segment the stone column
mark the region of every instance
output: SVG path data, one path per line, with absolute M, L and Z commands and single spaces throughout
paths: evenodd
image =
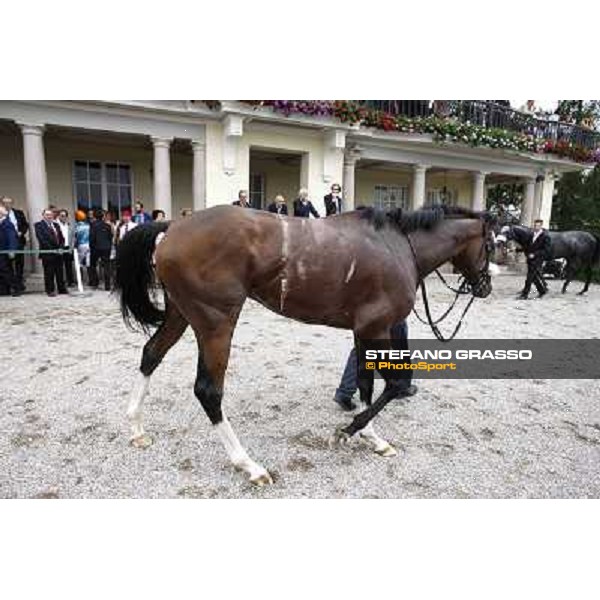
M 38 246 L 33 224 L 41 219 L 42 211 L 49 205 L 46 167 L 43 140 L 44 125 L 19 124 L 22 132 L 23 140 L 24 166 L 27 208 L 31 226 L 29 236 L 34 248 Z M 31 263 L 31 268 L 34 273 L 39 269 L 36 258 L 32 254 Z
M 544 175 L 538 175 L 535 180 L 533 209 L 532 222 L 536 219 L 538 219 L 540 214 L 541 201 L 542 193 L 544 185 Z
M 167 219 L 173 218 L 172 209 L 171 175 L 170 164 L 170 150 L 171 138 L 161 138 L 153 137 L 152 139 L 154 150 L 154 208 L 165 211 Z
M 538 218 L 542 220 L 544 228 L 549 228 L 550 224 L 554 192 L 556 176 L 552 173 L 547 173 L 542 186 L 539 208 Z
M 426 198 L 426 176 L 427 166 L 425 165 L 418 164 L 413 166 L 413 174 L 410 197 L 410 210 L 416 210 L 420 208 L 424 205 Z
M 194 210 L 203 210 L 206 206 L 206 145 L 203 141 L 197 140 L 192 140 L 193 160 L 193 180 L 192 184 L 193 194 L 193 204 Z
M 344 153 L 343 175 L 342 192 L 342 196 L 344 203 L 344 211 L 351 211 L 355 209 L 355 169 L 359 154 L 356 150 L 350 149 Z
M 536 183 L 534 178 L 524 178 L 524 194 L 523 203 L 520 220 L 521 224 L 528 227 L 532 227 L 535 207 L 535 187 Z
M 472 173 L 473 177 L 471 205 L 471 209 L 475 211 L 482 211 L 486 209 L 485 184 L 485 178 L 487 173 L 481 171 L 477 171 Z

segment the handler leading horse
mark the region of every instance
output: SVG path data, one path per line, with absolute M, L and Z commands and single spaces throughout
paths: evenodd
M 586 278 L 583 288 L 577 295 L 583 295 L 588 291 L 593 275 L 593 269 L 600 261 L 600 238 L 595 234 L 585 231 L 548 231 L 551 245 L 551 251 L 548 260 L 566 258 L 565 280 L 562 289 L 562 293 L 566 293 L 569 284 L 574 279 L 578 269 L 585 268 Z M 533 229 L 520 225 L 504 226 L 501 231 L 510 240 L 515 240 L 522 248 L 527 248 L 531 241 Z
M 143 349 L 140 384 L 131 399 L 128 411 L 132 426 L 134 446 L 150 443 L 142 426 L 141 407 L 152 374 L 169 350 L 180 338 L 189 324 L 193 328 L 199 348 L 194 392 L 216 430 L 233 464 L 248 474 L 251 481 L 260 485 L 272 482 L 267 470 L 252 460 L 238 440 L 221 407 L 232 336 L 244 301 L 250 297 L 277 313 L 300 321 L 353 330 L 356 340 L 390 340 L 390 326 L 408 316 L 415 303 L 416 290 L 422 278 L 448 260 L 466 277 L 475 296 L 486 297 L 491 291 L 487 254 L 489 226 L 485 215 L 458 208 L 437 207 L 406 213 L 396 209 L 387 213 L 366 209 L 318 220 L 307 220 L 221 205 L 195 214 L 192 218 L 170 223 L 161 222 L 137 227 L 125 236 L 118 249 L 116 283 L 125 322 L 158 328 Z M 372 405 L 373 382 L 361 381 L 360 394 L 367 407 L 343 431 L 342 437 L 359 432 L 380 455 L 396 454 L 392 446 L 376 434 L 370 421 L 398 392 L 398 382 L 387 380 L 384 391 Z M 154 303 L 151 292 L 154 280 L 153 254 L 158 278 L 164 287 L 166 306 L 164 312 Z M 155 251 L 156 237 L 169 229 Z

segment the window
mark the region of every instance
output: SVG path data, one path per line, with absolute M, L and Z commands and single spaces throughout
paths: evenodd
M 117 163 L 105 163 L 107 209 L 118 217 L 124 209 L 131 210 L 132 204 L 132 194 L 131 171 L 130 166 Z
M 409 205 L 408 196 L 408 187 L 396 186 L 376 185 L 374 189 L 374 205 L 379 208 L 386 210 L 397 208 L 408 209 Z
M 439 189 L 431 189 L 427 191 L 427 204 L 444 204 L 454 206 L 458 205 L 458 190 L 454 189 L 441 188 Z
M 250 173 L 250 180 L 249 199 L 252 207 L 258 209 L 265 209 L 265 175 L 262 173 Z
M 75 196 L 77 208 L 86 211 L 90 209 L 99 209 L 103 207 L 102 194 L 102 174 L 101 163 L 88 161 L 76 161 L 74 167 Z
M 133 190 L 132 171 L 130 165 L 116 162 L 106 163 L 78 160 L 74 162 L 74 191 L 76 208 L 87 212 L 88 210 L 105 209 L 113 213 L 118 218 L 124 209 L 132 209 Z

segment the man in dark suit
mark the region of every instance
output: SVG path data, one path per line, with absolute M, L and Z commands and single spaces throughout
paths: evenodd
M 13 269 L 12 256 L 11 252 L 18 249 L 18 244 L 17 233 L 13 225 L 8 218 L 8 212 L 4 205 L 0 204 L 0 295 L 6 295 L 11 294 L 15 296 L 21 295 L 21 291 L 19 287 Z
M 527 257 L 527 275 L 524 287 L 519 297 L 521 299 L 527 299 L 533 282 L 538 292 L 538 298 L 544 297 L 548 290 L 547 285 L 542 276 L 542 265 L 544 261 L 550 258 L 551 252 L 551 244 L 550 237 L 547 232 L 543 229 L 543 221 L 539 219 L 534 222 L 534 228 L 529 242 L 525 250 Z
M 50 209 L 45 209 L 42 214 L 42 220 L 34 224 L 36 236 L 40 250 L 54 250 L 58 251 L 64 247 L 64 240 L 60 229 L 54 220 L 54 212 Z M 63 274 L 63 267 L 61 255 L 58 253 L 44 253 L 39 256 L 42 262 L 44 273 L 45 290 L 48 296 L 56 296 L 55 281 L 59 294 L 67 294 Z
M 12 224 L 17 232 L 18 250 L 24 250 L 27 243 L 27 234 L 29 230 L 29 224 L 24 212 L 21 210 L 13 208 L 13 199 L 9 197 L 3 197 L 2 203 L 8 212 L 8 219 Z M 18 287 L 21 291 L 25 291 L 24 278 L 24 253 L 17 253 L 13 261 L 13 267 Z
M 95 220 L 90 226 L 90 248 L 91 256 L 90 279 L 90 287 L 98 288 L 99 282 L 97 267 L 99 261 L 103 268 L 105 291 L 110 291 L 111 287 L 111 268 L 110 257 L 113 243 L 114 233 L 111 224 L 107 221 L 103 210 L 97 210 L 95 213 Z
M 239 206 L 245 208 L 253 208 L 248 200 L 248 192 L 245 190 L 240 190 L 238 194 L 238 200 L 231 203 L 235 206 Z
M 272 213 L 283 215 L 288 215 L 288 210 L 286 202 L 285 204 L 285 199 L 283 195 L 280 194 L 275 197 L 275 201 L 269 204 L 267 210 Z
M 308 200 L 308 191 L 304 188 L 298 191 L 298 198 L 294 201 L 293 205 L 294 211 L 294 216 L 306 218 L 310 218 L 309 217 L 311 213 L 315 218 L 319 218 L 320 216 L 310 200 Z
M 332 216 L 330 215 L 340 214 L 342 211 L 342 207 L 341 186 L 335 182 L 331 187 L 331 193 L 324 196 L 325 207 L 326 209 L 326 216 Z

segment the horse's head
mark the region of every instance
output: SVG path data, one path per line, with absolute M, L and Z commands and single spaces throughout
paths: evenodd
M 506 237 L 508 241 L 513 241 L 521 246 L 525 246 L 528 242 L 531 234 L 531 230 L 527 227 L 522 225 L 511 225 L 502 228 L 502 232 Z
M 468 238 L 460 252 L 454 256 L 451 262 L 454 266 L 465 278 L 467 287 L 475 297 L 484 298 L 488 296 L 492 290 L 490 267 L 490 260 L 495 248 L 491 218 L 485 212 L 480 219 L 480 226 L 473 235 Z

